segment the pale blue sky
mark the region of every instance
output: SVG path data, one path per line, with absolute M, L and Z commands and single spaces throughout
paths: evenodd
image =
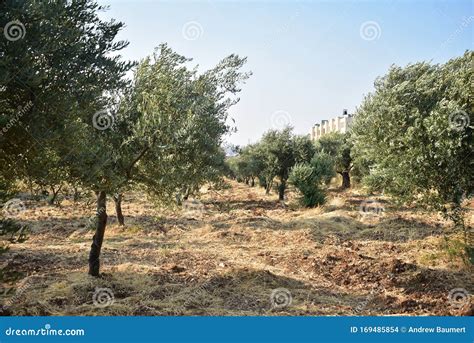
M 124 22 L 126 27 L 118 38 L 130 41 L 129 47 L 121 53 L 127 59 L 138 60 L 150 54 L 159 43 L 166 42 L 179 53 L 191 58 L 203 68 L 211 67 L 224 57 L 232 53 L 248 57 L 247 68 L 254 73 L 242 90 L 240 103 L 230 110 L 239 131 L 226 139 L 230 142 L 243 145 L 255 141 L 267 130 L 289 121 L 297 133 L 308 133 L 313 123 L 341 114 L 344 107 L 353 113 L 365 95 L 372 90 L 374 78 L 385 73 L 391 64 L 403 65 L 422 60 L 444 62 L 473 48 L 473 31 L 474 19 L 473 2 L 469 1 L 276 1 L 215 1 L 99 0 L 101 4 L 110 5 L 110 10 L 103 14 L 104 19 L 112 17 Z M 190 21 L 188 36 L 182 32 Z

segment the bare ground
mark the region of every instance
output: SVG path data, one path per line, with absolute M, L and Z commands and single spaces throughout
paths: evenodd
M 327 205 L 313 209 L 301 209 L 294 205 L 294 199 L 290 198 L 285 205 L 278 202 L 275 195 L 265 196 L 264 190 L 229 181 L 231 188 L 217 191 L 205 189 L 199 202 L 191 202 L 184 211 L 157 211 L 146 198 L 135 193 L 126 195 L 123 208 L 126 219 L 126 228 L 117 227 L 113 212 L 113 204 L 109 202 L 109 221 L 102 253 L 102 278 L 97 279 L 87 276 L 87 258 L 93 233 L 87 225 L 94 206 L 64 200 L 60 207 L 30 203 L 18 219 L 32 228 L 27 241 L 11 245 L 10 250 L 0 256 L 0 263 L 3 267 L 3 315 L 459 315 L 472 313 L 472 297 L 461 295 L 453 300 L 452 289 L 474 290 L 473 271 L 448 254 L 443 247 L 443 233 L 450 226 L 437 216 L 410 208 L 401 209 L 392 207 L 386 199 L 377 199 L 385 211 L 366 216 L 360 209 L 368 199 L 354 192 L 331 192 Z

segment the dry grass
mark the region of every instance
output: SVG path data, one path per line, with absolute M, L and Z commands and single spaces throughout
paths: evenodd
M 436 216 L 408 209 L 399 210 L 391 207 L 386 199 L 378 199 L 386 209 L 382 216 L 369 217 L 360 215 L 361 202 L 368 199 L 357 193 L 332 192 L 327 205 L 313 209 L 297 209 L 290 195 L 289 206 L 281 205 L 274 195 L 266 196 L 263 190 L 231 182 L 232 188 L 218 191 L 204 190 L 201 200 L 204 206 L 191 212 L 157 213 L 145 199 L 134 193 L 125 198 L 124 211 L 127 227 L 118 227 L 111 212 L 102 253 L 102 278 L 97 279 L 87 276 L 87 257 L 92 235 L 86 224 L 93 210 L 90 206 L 63 201 L 61 208 L 43 205 L 22 213 L 20 220 L 31 226 L 30 238 L 24 243 L 12 245 L 8 252 L 0 256 L 4 269 L 4 288 L 10 290 L 1 297 L 7 305 L 2 314 L 25 315 L 355 315 L 458 315 L 466 312 L 473 305 L 468 303 L 462 308 L 454 308 L 448 300 L 449 291 L 454 288 L 473 289 L 472 271 L 445 253 L 442 234 L 448 224 Z M 272 306 L 271 298 L 272 290 L 284 287 L 292 293 L 292 303 L 284 307 Z M 103 307 L 94 304 L 94 294 L 105 288 L 112 290 L 114 301 Z

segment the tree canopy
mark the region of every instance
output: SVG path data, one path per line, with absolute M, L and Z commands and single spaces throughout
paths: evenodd
M 468 51 L 463 56 L 455 58 L 444 64 L 417 63 L 402 67 L 392 66 L 386 75 L 377 79 L 375 83 L 375 92 L 367 96 L 356 114 L 352 137 L 356 160 L 363 160 L 369 165 L 370 173 L 364 180 L 373 188 L 381 190 L 404 201 L 413 202 L 441 211 L 458 226 L 464 227 L 461 204 L 464 197 L 472 195 L 474 187 L 474 162 L 472 155 L 474 150 L 472 89 L 473 75 L 473 51 Z
M 116 40 L 117 33 L 124 27 L 122 22 L 100 20 L 98 12 L 105 9 L 94 1 L 82 0 L 70 2 L 21 2 L 7 1 L 0 4 L 0 23 L 5 24 L 15 18 L 15 29 L 4 33 L 7 39 L 0 40 L 0 71 L 1 149 L 0 154 L 3 194 L 8 194 L 10 185 L 23 180 L 51 189 L 53 201 L 62 185 L 67 182 L 95 192 L 97 196 L 97 225 L 89 258 L 89 274 L 99 276 L 100 253 L 107 221 L 106 199 L 108 194 L 114 194 L 118 216 L 121 194 L 134 184 L 142 186 L 160 201 L 170 201 L 178 193 L 188 194 L 196 191 L 205 181 L 217 180 L 224 167 L 224 153 L 221 147 L 223 136 L 230 129 L 226 122 L 229 108 L 238 102 L 239 87 L 251 74 L 241 70 L 247 59 L 231 54 L 209 70 L 198 74 L 198 67 L 188 67 L 192 60 L 176 53 L 165 44 L 159 46 L 152 55 L 141 61 L 134 71 L 134 78 L 130 80 L 124 76 L 136 63 L 123 61 L 118 52 L 127 46 L 127 42 Z M 22 39 L 7 36 L 16 34 L 19 29 Z

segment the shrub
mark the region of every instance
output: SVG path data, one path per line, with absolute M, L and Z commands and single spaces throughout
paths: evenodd
M 289 181 L 291 184 L 295 186 L 302 195 L 299 200 L 302 205 L 306 207 L 311 207 L 323 204 L 326 196 L 322 184 L 328 182 L 334 175 L 333 162 L 329 155 L 322 153 L 314 156 L 310 163 L 304 163 L 295 165 L 290 172 Z

